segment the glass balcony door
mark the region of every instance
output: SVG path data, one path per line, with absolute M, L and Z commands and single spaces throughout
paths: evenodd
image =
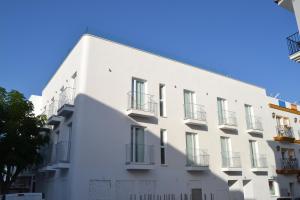
M 249 141 L 250 146 L 250 150 L 252 165 L 252 167 L 258 167 L 260 163 L 259 164 L 258 155 L 258 151 L 257 142 L 255 141 Z
M 231 157 L 231 152 L 230 139 L 226 137 L 221 137 L 221 147 L 222 159 L 222 163 L 223 167 L 231 167 L 233 163 L 232 156 Z
M 251 105 L 245 105 L 246 120 L 247 122 L 247 128 L 256 128 L 254 127 L 255 125 L 255 121 L 254 116 L 253 109 Z
M 194 105 L 195 99 L 194 99 L 195 97 L 194 92 L 186 90 L 184 90 L 184 104 L 185 114 L 185 118 L 192 119 L 193 119 L 197 116 L 194 116 Z
M 131 150 L 131 162 L 138 163 L 144 163 L 145 161 L 145 137 L 144 128 L 140 127 L 132 127 L 131 130 L 131 144 L 130 142 Z
M 136 79 L 133 79 L 132 88 L 132 98 L 133 98 L 131 102 L 132 102 L 132 108 L 134 108 L 138 110 L 146 110 L 147 106 L 145 102 L 145 81 L 140 80 Z
M 195 165 L 199 164 L 199 158 L 197 156 L 197 146 L 198 148 L 197 134 L 193 133 L 186 133 L 186 142 L 187 164 L 188 166 Z
M 219 124 L 227 124 L 227 120 L 228 116 L 227 118 L 226 107 L 227 107 L 226 104 L 226 100 L 221 98 L 217 98 L 218 114 L 219 120 Z

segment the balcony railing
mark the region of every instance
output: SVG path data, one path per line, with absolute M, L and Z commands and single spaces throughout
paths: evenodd
M 241 168 L 241 162 L 240 153 L 238 152 L 222 152 L 222 167 L 225 168 Z
M 300 37 L 299 32 L 297 32 L 291 35 L 292 36 L 287 37 L 287 42 L 289 53 L 290 56 L 300 51 Z
M 157 104 L 153 99 L 153 95 L 145 94 L 146 93 L 132 92 L 128 92 L 128 110 L 136 110 L 151 113 L 156 114 Z
M 197 149 L 193 149 L 195 150 L 187 151 L 186 159 L 186 166 L 191 167 L 208 167 L 209 165 L 209 155 L 205 150 Z
M 267 168 L 267 166 L 268 168 L 267 159 L 266 155 L 262 154 L 258 154 L 260 155 L 251 155 L 251 160 L 252 168 Z
M 299 169 L 298 161 L 297 158 L 282 158 L 281 160 L 280 158 L 281 169 Z
M 48 108 L 47 112 L 48 111 L 47 117 L 49 118 L 54 115 L 57 115 L 58 104 L 57 101 L 53 101 L 49 104 Z
M 247 128 L 248 130 L 251 129 L 259 131 L 263 131 L 262 119 L 259 117 L 254 116 L 253 118 L 247 119 Z
M 154 149 L 153 145 L 135 144 L 127 144 L 126 147 L 126 165 L 153 165 L 154 163 Z
M 48 165 L 50 165 L 54 163 L 53 156 L 53 146 L 55 146 L 52 143 L 48 144 L 40 148 L 39 152 L 41 155 L 43 160 L 41 164 L 40 163 L 40 167 L 44 167 Z
M 189 103 L 185 103 L 184 106 L 185 116 L 185 120 L 188 119 L 196 120 L 206 122 L 207 118 L 206 117 L 206 113 L 203 105 L 193 104 Z
M 282 137 L 294 138 L 294 135 L 293 128 L 288 126 L 278 126 L 276 127 L 277 131 L 277 136 Z
M 219 125 L 226 125 L 233 126 L 237 126 L 237 122 L 236 113 L 231 111 L 225 110 L 219 110 Z
M 68 163 L 69 161 L 70 147 L 70 143 L 67 141 L 62 141 L 58 142 L 55 146 L 55 154 L 56 152 L 55 161 L 57 163 Z
M 74 95 L 75 97 L 74 90 L 75 92 L 74 88 L 68 87 L 67 87 L 60 93 L 59 97 L 58 108 L 59 109 L 65 105 L 74 105 Z

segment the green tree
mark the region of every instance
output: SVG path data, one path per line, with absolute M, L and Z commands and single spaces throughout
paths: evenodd
M 35 116 L 33 113 L 33 104 L 25 98 L 23 94 L 14 90 L 7 92 L 4 88 L 0 87 L 0 194 L 6 194 L 8 190 L 17 178 L 24 170 L 32 168 L 42 162 L 42 157 L 38 150 L 49 142 L 49 133 L 45 132 L 41 132 L 41 128 L 45 126 L 45 116 Z

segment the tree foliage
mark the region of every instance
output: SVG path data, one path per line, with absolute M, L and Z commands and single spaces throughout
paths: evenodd
M 5 194 L 16 179 L 24 170 L 32 168 L 42 162 L 42 157 L 39 152 L 40 148 L 49 142 L 49 136 L 47 132 L 41 133 L 41 129 L 45 124 L 45 116 L 35 116 L 33 113 L 33 104 L 25 98 L 23 94 L 14 90 L 7 92 L 4 88 L 0 87 L 0 193 Z

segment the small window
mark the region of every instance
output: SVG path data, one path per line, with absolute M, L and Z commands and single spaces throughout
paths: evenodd
M 164 165 L 166 164 L 166 154 L 167 138 L 167 133 L 165 129 L 161 129 L 160 134 L 160 146 L 161 160 L 161 164 Z
M 275 184 L 276 183 L 272 180 L 270 180 L 268 181 L 269 185 L 269 190 L 271 195 L 274 196 L 276 195 Z
M 166 117 L 166 101 L 165 86 L 164 84 L 160 84 L 159 87 L 159 98 L 160 116 L 162 117 Z

